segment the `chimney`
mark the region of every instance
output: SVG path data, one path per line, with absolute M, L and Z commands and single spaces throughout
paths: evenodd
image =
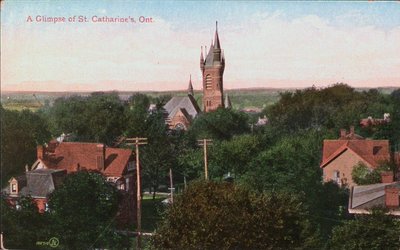
M 384 183 L 392 183 L 394 180 L 394 175 L 392 171 L 385 171 L 387 172 L 382 172 L 381 175 L 381 182 Z
M 355 133 L 354 128 L 354 126 L 350 126 L 350 136 L 353 137 Z
M 346 136 L 346 129 L 340 129 L 340 136 L 341 138 L 345 138 Z
M 97 144 L 96 149 L 96 157 L 97 169 L 100 171 L 104 171 L 105 159 L 105 148 L 104 144 Z
M 45 151 L 44 147 L 42 145 L 38 145 L 37 148 L 37 159 L 44 159 L 44 155 Z
M 385 187 L 385 205 L 390 208 L 399 207 L 399 187 L 390 185 Z

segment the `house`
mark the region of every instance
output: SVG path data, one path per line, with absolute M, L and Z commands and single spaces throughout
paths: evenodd
M 61 142 L 52 139 L 46 146 L 39 145 L 37 148 L 37 159 L 27 171 L 24 176 L 17 177 L 10 180 L 10 184 L 8 197 L 13 198 L 16 194 L 14 190 L 18 190 L 18 196 L 29 195 L 33 198 L 38 200 L 38 206 L 39 210 L 43 210 L 43 205 L 47 202 L 46 197 L 49 194 L 62 183 L 62 178 L 57 178 L 61 175 L 64 175 L 82 170 L 97 171 L 103 174 L 108 181 L 114 185 L 120 190 L 124 197 L 123 201 L 120 205 L 120 212 L 117 219 L 122 223 L 130 223 L 135 220 L 136 202 L 136 175 L 135 160 L 131 149 L 111 148 L 103 144 L 99 143 Z
M 400 187 L 400 181 L 395 182 L 393 178 L 393 173 L 386 172 L 382 174 L 382 183 L 367 185 L 357 186 L 353 186 L 350 191 L 348 211 L 352 214 L 369 214 L 373 208 L 383 208 L 387 209 L 387 213 L 393 215 L 400 216 L 400 208 L 399 203 L 400 193 L 399 195 Z
M 371 127 L 386 124 L 390 122 L 390 115 L 389 113 L 385 113 L 382 119 L 373 118 L 370 116 L 367 118 L 361 119 L 360 122 L 360 126 L 363 127 Z
M 322 162 L 320 166 L 323 170 L 323 178 L 325 182 L 333 181 L 339 184 L 337 185 L 353 186 L 354 184 L 351 175 L 354 166 L 360 163 L 363 164 L 372 170 L 376 168 L 382 163 L 390 161 L 389 140 L 374 140 L 366 139 L 354 133 L 354 127 L 351 127 L 348 134 L 346 130 L 342 129 L 340 133 L 340 138 L 335 140 L 324 140 Z
M 47 211 L 47 197 L 50 193 L 61 185 L 67 173 L 66 170 L 42 169 L 27 172 L 23 175 L 16 177 L 12 177 L 9 182 L 9 186 L 3 189 L 3 193 L 7 198 L 10 203 L 18 208 L 18 198 L 25 196 L 30 196 L 36 204 L 40 212 Z

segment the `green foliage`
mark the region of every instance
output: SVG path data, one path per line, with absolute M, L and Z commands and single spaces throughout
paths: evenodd
M 370 116 L 377 118 L 382 117 L 384 113 L 393 113 L 394 120 L 399 119 L 395 114 L 399 104 L 396 105 L 395 98 L 384 95 L 376 90 L 372 90 L 360 92 L 344 84 L 337 84 L 327 88 L 317 89 L 314 87 L 294 92 L 288 92 L 282 93 L 279 101 L 265 110 L 272 126 L 278 128 L 283 133 L 290 133 L 305 129 L 315 128 L 319 129 L 323 128 L 330 129 L 337 131 L 342 128 L 347 128 L 352 125 L 358 126 L 360 119 Z M 389 133 L 384 133 L 383 137 L 389 139 L 393 138 Z M 396 122 L 395 128 L 390 128 L 390 131 L 396 131 L 399 127 Z M 367 136 L 374 137 L 371 133 Z
M 50 133 L 48 129 L 47 121 L 41 117 L 39 115 L 28 110 L 19 111 L 12 111 L 6 110 L 0 107 L 1 117 L 1 130 L 0 135 L 1 151 L 0 155 L 1 163 L 1 179 L 3 184 L 11 177 L 25 171 L 25 164 L 32 164 L 36 157 L 36 147 L 38 144 L 42 144 L 46 142 L 50 139 Z
M 189 132 L 194 134 L 198 138 L 226 139 L 230 139 L 233 135 L 237 135 L 250 132 L 247 115 L 242 112 L 226 109 L 220 108 L 212 112 L 200 114 L 194 121 L 192 125 L 189 130 Z
M 298 197 L 285 193 L 274 193 L 256 194 L 240 187 L 229 183 L 205 182 L 197 182 L 190 185 L 181 196 L 177 197 L 174 204 L 168 209 L 165 219 L 156 232 L 153 242 L 154 247 L 164 249 L 274 249 L 278 248 L 287 249 L 317 247 L 318 238 L 309 221 L 307 211 Z
M 396 250 L 400 248 L 400 242 L 399 238 L 400 232 L 400 223 L 394 218 L 385 214 L 381 211 L 373 211 L 372 215 L 360 215 L 354 220 L 349 221 L 340 226 L 338 226 L 333 230 L 332 237 L 329 243 L 329 249 L 346 249 L 350 250 L 363 249 L 385 249 L 389 250 L 391 249 Z
M 210 170 L 211 176 L 217 177 L 221 177 L 229 172 L 234 174 L 237 177 L 245 173 L 249 170 L 248 166 L 251 160 L 259 153 L 262 148 L 262 144 L 261 137 L 247 134 L 235 136 L 230 140 L 218 141 L 214 142 L 212 146 L 210 146 Z
M 321 182 L 321 170 L 319 167 L 321 150 L 323 137 L 318 131 L 310 131 L 295 135 L 284 137 L 278 143 L 263 151 L 256 157 L 252 159 L 248 170 L 243 176 L 241 182 L 252 189 L 260 191 L 269 190 L 300 190 L 310 194 L 314 192 L 316 185 Z
M 148 111 L 150 103 L 149 97 L 143 94 L 138 93 L 133 95 L 129 98 L 129 109 L 126 109 L 125 114 L 127 121 L 128 126 L 125 134 L 129 136 L 138 136 L 142 137 L 146 129 L 146 120 L 148 116 Z
M 380 183 L 381 181 L 380 171 L 370 169 L 364 164 L 360 162 L 360 163 L 355 166 L 354 167 L 351 174 L 352 176 L 353 181 L 358 185 L 366 185 L 371 184 Z
M 351 174 L 352 174 L 352 178 L 354 182 L 358 185 L 366 185 L 378 183 L 381 183 L 381 173 L 387 171 L 394 171 L 395 165 L 392 163 L 388 162 L 384 162 L 377 167 L 378 168 L 372 169 L 368 168 L 366 165 L 360 162 L 360 163 L 355 166 L 354 167 Z
M 117 189 L 105 180 L 102 175 L 94 172 L 80 171 L 67 176 L 62 186 L 54 191 L 49 198 L 49 206 L 52 213 L 54 235 L 60 240 L 60 244 L 67 249 L 87 249 L 95 247 L 110 247 L 122 239 L 113 232 L 115 228 L 114 220 L 117 212 L 120 197 Z
M 73 133 L 76 137 L 78 141 L 95 142 L 102 142 L 110 145 L 115 139 L 123 133 L 126 127 L 125 111 L 126 107 L 119 98 L 118 93 L 112 93 L 108 94 L 102 93 L 92 93 L 89 97 L 74 96 L 67 98 L 60 98 L 55 101 L 53 106 L 50 110 L 48 116 L 52 125 L 52 131 L 54 135 L 59 135 L 63 133 Z
M 36 241 L 47 241 L 51 236 L 51 231 L 49 227 L 50 222 L 48 214 L 40 214 L 34 201 L 29 197 L 23 197 L 17 200 L 18 206 L 20 208 L 11 207 L 8 201 L 3 198 L 1 200 L 1 229 L 4 235 L 4 246 L 8 249 L 36 249 Z

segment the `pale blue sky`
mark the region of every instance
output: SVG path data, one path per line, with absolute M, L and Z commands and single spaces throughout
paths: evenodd
M 1 21 L 2 31 L 2 87 L 9 89 L 46 89 L 50 82 L 54 90 L 73 89 L 111 88 L 125 90 L 164 89 L 183 89 L 186 85 L 188 75 L 192 73 L 195 87 L 199 90 L 201 77 L 198 65 L 200 46 L 209 45 L 215 30 L 215 20 L 219 22 L 220 38 L 227 60 L 225 83 L 226 88 L 249 87 L 306 87 L 314 84 L 323 86 L 343 81 L 353 86 L 379 86 L 383 85 L 400 86 L 400 2 L 371 2 L 317 1 L 313 2 L 277 1 L 86 1 L 36 1 L 6 0 L 2 5 Z M 140 26 L 119 24 L 69 23 L 60 24 L 44 23 L 26 23 L 27 16 L 65 16 L 66 17 L 83 15 L 90 18 L 94 15 L 113 17 L 140 16 L 153 17 L 156 23 Z

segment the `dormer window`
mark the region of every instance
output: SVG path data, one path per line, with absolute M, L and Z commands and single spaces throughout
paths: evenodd
M 11 193 L 17 193 L 17 183 L 11 183 Z

